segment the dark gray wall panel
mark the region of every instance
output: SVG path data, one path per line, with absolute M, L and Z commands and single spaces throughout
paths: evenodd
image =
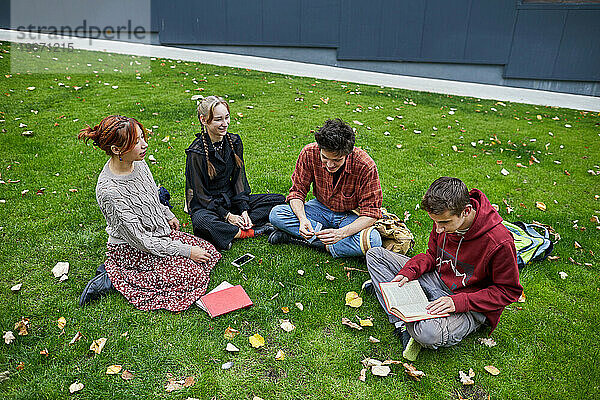
M 302 0 L 300 3 L 300 38 L 299 45 L 305 45 L 315 47 L 337 47 L 339 42 L 341 0 L 322 0 L 318 1 L 312 0 Z
M 300 44 L 300 12 L 301 0 L 289 0 L 285 1 L 277 0 L 262 0 L 262 31 L 263 43 L 269 45 L 286 44 L 290 45 L 295 44 Z
M 433 60 L 460 61 L 464 60 L 464 54 L 470 10 L 470 6 L 471 0 L 455 0 L 451 1 L 441 0 L 428 0 L 426 5 L 421 54 L 421 58 L 425 60 Z
M 505 77 L 516 78 L 528 78 L 552 75 L 553 67 L 558 51 L 561 38 L 566 19 L 566 12 L 559 10 L 521 10 L 518 12 L 509 62 L 505 71 Z
M 559 7 L 555 5 L 546 7 L 529 5 L 518 10 L 516 24 L 509 61 L 506 66 L 504 76 L 510 78 L 544 79 L 588 81 L 600 81 L 600 6 L 594 5 Z
M 573 10 L 568 12 L 567 18 L 552 76 L 548 78 L 575 80 L 589 80 L 600 81 L 600 10 Z
M 512 35 L 516 13 L 516 0 L 483 1 L 477 0 L 471 2 L 471 7 L 467 37 L 464 54 L 464 59 L 482 63 L 497 64 L 506 64 L 509 56 Z
M 227 0 L 227 41 L 232 44 L 239 44 L 260 43 L 263 41 L 262 32 L 262 1 L 234 0 Z
M 447 62 L 497 64 L 505 64 L 508 58 L 516 8 L 516 0 L 479 1 L 475 0 L 456 0 L 451 2 L 444 0 L 411 1 L 407 0 L 384 0 L 371 3 L 359 0 L 349 0 L 342 3 L 341 32 L 338 57 L 344 60 L 370 60 Z

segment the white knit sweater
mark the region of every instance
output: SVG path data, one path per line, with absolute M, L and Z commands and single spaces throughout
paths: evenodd
M 179 241 L 173 241 L 170 237 L 171 229 L 168 223 L 175 216 L 168 207 L 161 204 L 158 197 L 158 191 L 149 168 L 145 161 L 134 161 L 134 171 L 128 175 L 116 175 L 110 171 L 108 161 L 99 176 L 96 188 L 96 198 L 107 224 L 106 230 L 109 236 L 108 243 L 113 244 L 120 244 L 125 243 L 139 250 L 161 257 L 178 255 L 190 258 L 192 245 L 185 244 Z

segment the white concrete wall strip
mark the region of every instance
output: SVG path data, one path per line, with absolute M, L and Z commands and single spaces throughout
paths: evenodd
M 569 94 L 530 89 L 515 88 L 502 86 L 388 74 L 282 60 L 230 54 L 135 43 L 105 40 L 70 37 L 61 39 L 73 44 L 74 48 L 79 49 L 142 56 L 167 58 L 215 65 L 250 69 L 268 72 L 322 79 L 334 80 L 445 94 L 547 106 L 552 106 L 600 112 L 600 97 Z M 48 42 L 57 40 L 55 36 L 39 35 L 36 39 L 21 38 L 18 31 L 0 29 L 0 40 L 4 41 L 25 43 L 40 42 L 42 37 Z

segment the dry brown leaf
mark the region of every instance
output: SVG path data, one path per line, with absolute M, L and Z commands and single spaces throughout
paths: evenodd
M 524 293 L 522 293 L 518 300 L 519 303 L 525 303 L 526 301 L 526 297 Z
M 353 291 L 346 293 L 345 300 L 345 304 L 351 307 L 356 308 L 360 307 L 361 306 L 363 301 L 361 297 L 359 297 L 358 293 L 357 293 Z
M 343 317 L 341 320 L 342 324 L 346 325 L 354 329 L 360 330 L 364 329 L 361 326 L 353 322 L 347 318 Z
M 63 317 L 60 317 L 57 322 L 57 325 L 59 329 L 64 329 L 66 325 L 67 320 Z
M 40 355 L 44 355 L 44 356 L 48 357 L 49 354 L 47 349 L 45 348 L 44 350 L 40 351 Z
M 388 375 L 391 371 L 390 367 L 388 366 L 380 365 L 371 367 L 371 373 L 374 375 L 384 377 Z
M 336 279 L 336 278 L 328 273 L 327 272 L 325 278 L 328 280 L 332 281 Z
M 22 287 L 22 283 L 18 283 L 20 284 L 17 284 L 11 287 L 11 291 L 16 292 L 20 291 L 21 287 Z
M 71 345 L 78 341 L 82 338 L 83 335 L 78 331 L 75 335 L 71 340 L 69 343 Z
M 6 344 L 11 344 L 15 339 L 15 337 L 12 331 L 8 331 L 4 333 L 3 338 Z
M 184 381 L 169 381 L 166 386 L 165 389 L 166 392 L 172 392 L 177 390 L 181 390 L 183 387 L 183 385 Z
M 459 376 L 460 380 L 463 385 L 473 385 L 474 383 L 475 382 L 471 379 L 476 375 L 471 367 L 468 372 L 468 374 L 465 373 L 461 370 L 459 370 Z
M 486 366 L 484 366 L 484 369 L 489 373 L 494 376 L 497 376 L 500 372 L 500 370 L 494 366 L 490 365 Z
M 402 363 L 404 362 L 395 360 L 387 359 L 382 362 L 382 365 L 391 365 L 404 364 Z
M 183 386 L 187 388 L 192 386 L 196 383 L 195 378 L 194 376 L 188 376 L 190 377 L 186 377 L 184 381 Z
M 289 308 L 285 306 L 283 307 L 281 307 L 282 312 L 285 313 L 289 313 Z
M 107 338 L 100 338 L 98 339 L 93 341 L 91 345 L 90 346 L 90 351 L 92 351 L 96 353 L 96 354 L 100 354 L 106 344 Z
M 121 373 L 121 378 L 124 380 L 128 381 L 134 378 L 134 375 L 128 370 L 124 370 L 122 374 Z
M 362 370 L 361 368 L 360 374 L 358 379 L 363 382 L 367 381 L 366 380 L 366 376 L 367 368 L 363 368 Z
M 19 363 L 16 367 L 17 370 L 23 370 L 25 366 L 24 362 L 19 362 Z
M 27 318 L 22 317 L 22 319 L 16 323 L 15 324 L 14 329 L 19 332 L 18 333 L 19 336 L 23 336 L 28 335 L 29 321 L 29 319 Z
M 238 333 L 239 335 L 239 331 L 229 326 L 225 331 L 224 333 L 224 337 L 228 339 L 233 339 Z
M 581 249 L 582 247 L 576 240 L 574 243 L 574 247 L 577 249 Z
M 122 368 L 122 366 L 120 365 L 111 365 L 107 367 L 106 374 L 109 375 L 115 375 L 121 372 Z
M 79 391 L 83 389 L 84 387 L 85 386 L 81 383 L 77 381 L 76 381 L 69 386 L 69 389 L 70 393 L 74 393 Z
M 542 202 L 537 201 L 535 204 L 537 206 L 535 207 L 543 211 L 546 211 L 547 208 L 545 204 Z
M 417 370 L 412 364 L 404 363 L 402 363 L 405 369 L 405 373 L 407 373 L 409 377 L 410 377 L 416 381 L 420 381 L 420 378 L 425 376 L 425 372 Z
M 366 358 L 361 361 L 364 367 L 369 368 L 373 366 L 377 366 L 382 365 L 382 362 L 376 359 L 368 358 Z

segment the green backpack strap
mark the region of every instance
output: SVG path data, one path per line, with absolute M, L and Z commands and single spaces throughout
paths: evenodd
M 503 220 L 503 225 L 510 231 L 514 239 L 517 256 L 517 261 L 519 270 L 533 261 L 540 261 L 545 259 L 549 255 L 553 248 L 553 244 L 549 238 L 549 234 L 546 228 L 538 225 L 529 224 L 519 221 L 512 223 Z M 542 235 L 533 228 L 543 229 L 544 234 Z

